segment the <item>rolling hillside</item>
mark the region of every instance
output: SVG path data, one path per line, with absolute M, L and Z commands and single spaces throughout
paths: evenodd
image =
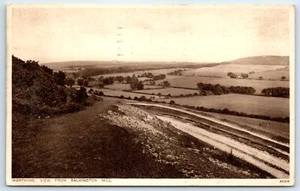
M 13 114 L 17 113 L 25 115 L 37 115 L 39 116 L 72 112 L 73 111 L 77 111 L 81 108 L 84 103 L 79 100 L 79 96 L 83 96 L 83 94 L 80 95 L 79 91 L 73 88 L 68 88 L 64 86 L 65 74 L 60 72 L 60 73 L 53 72 L 50 68 L 44 66 L 40 66 L 37 61 L 24 61 L 18 58 L 13 56 L 12 59 L 12 107 Z
M 253 56 L 255 57 L 250 57 L 242 58 L 231 61 L 225 62 L 230 64 L 249 65 L 284 65 L 288 66 L 289 64 L 289 57 L 287 56 Z

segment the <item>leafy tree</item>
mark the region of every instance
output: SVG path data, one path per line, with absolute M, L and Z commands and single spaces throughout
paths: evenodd
M 95 92 L 92 88 L 87 92 L 91 94 L 94 93 L 95 93 Z
M 66 78 L 65 80 L 65 84 L 71 87 L 75 84 L 75 80 L 72 78 Z
M 112 77 L 107 77 L 103 79 L 103 84 L 106 85 L 112 85 L 113 84 L 115 79 L 113 78 L 115 77 L 110 76 Z
M 135 74 L 133 74 L 131 78 L 131 83 L 136 82 L 138 82 L 139 81 Z
M 100 88 L 104 88 L 104 84 L 103 83 L 99 83 L 98 86 Z
M 140 96 L 142 97 L 138 98 L 139 101 L 147 101 L 147 98 L 144 96 Z
M 175 103 L 174 99 L 173 101 L 172 99 L 170 102 L 171 105 L 174 105 Z
M 77 83 L 79 86 L 83 86 L 84 80 L 80 78 L 78 80 L 77 78 Z
M 43 71 L 51 75 L 53 74 L 53 70 L 48 67 L 44 65 L 43 65 L 40 67 L 44 70 Z
M 161 84 L 165 87 L 170 87 L 170 83 L 167 81 L 165 81 Z
M 124 81 L 124 77 L 122 76 L 118 76 L 117 75 L 116 80 L 120 83 Z
M 239 86 L 230 86 L 229 88 L 224 86 L 222 86 L 218 84 L 214 85 L 210 84 L 205 84 L 200 82 L 200 83 L 197 84 L 199 90 L 201 95 L 206 95 L 210 93 L 210 92 L 214 94 L 215 95 L 219 95 L 231 93 L 248 94 L 253 94 L 255 93 L 255 89 L 253 87 Z
M 265 95 L 266 96 L 281 97 L 289 97 L 289 88 L 281 87 L 277 87 L 273 88 L 267 88 L 263 89 L 261 93 Z
M 86 101 L 86 100 L 88 97 L 86 90 L 87 89 L 81 86 L 79 90 L 77 91 L 76 98 L 76 102 L 81 103 L 87 102 Z
M 241 76 L 244 78 L 248 78 L 248 74 L 245 73 L 241 73 Z
M 102 76 L 100 76 L 97 81 L 99 82 L 97 83 L 103 83 L 104 77 Z
M 88 87 L 89 83 L 89 81 L 88 80 L 84 80 L 83 85 L 83 86 Z
M 131 78 L 132 77 L 128 76 L 126 78 L 126 83 L 129 84 L 131 83 Z
M 56 84 L 63 86 L 65 85 L 65 80 L 66 76 L 64 72 L 60 71 L 59 72 L 55 72 L 54 75 L 54 79 L 55 77 Z
M 161 80 L 166 78 L 166 75 L 164 74 L 161 74 L 153 76 L 153 79 L 156 80 Z
M 133 90 L 143 90 L 144 86 L 142 82 L 140 81 L 132 81 L 130 85 L 130 88 Z
M 214 89 L 214 92 L 212 92 L 216 95 L 222 95 L 224 93 L 222 87 L 218 84 L 217 84 Z
M 231 78 L 237 78 L 237 75 L 231 72 L 230 71 L 227 75 Z

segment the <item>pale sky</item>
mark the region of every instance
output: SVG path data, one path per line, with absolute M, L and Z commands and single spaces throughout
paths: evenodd
M 41 63 L 46 62 L 84 60 L 103 61 L 115 60 L 136 61 L 179 61 L 202 62 L 218 62 L 232 60 L 243 57 L 263 55 L 277 55 L 288 56 L 291 49 L 290 39 L 291 19 L 291 7 L 275 7 L 269 8 L 253 7 L 229 7 L 173 6 L 162 8 L 153 6 L 148 8 L 143 6 L 136 8 L 114 8 L 110 7 L 88 8 L 12 8 L 12 53 L 24 60 L 37 60 Z

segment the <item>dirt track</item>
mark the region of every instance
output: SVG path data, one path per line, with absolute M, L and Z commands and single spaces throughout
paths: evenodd
M 268 154 L 246 145 L 239 142 L 217 134 L 209 132 L 203 129 L 197 127 L 191 124 L 181 122 L 173 118 L 162 116 L 158 116 L 158 118 L 164 121 L 170 122 L 173 126 L 193 136 L 214 146 L 219 149 L 229 153 L 232 152 L 232 154 L 262 169 L 278 178 L 287 178 L 290 176 L 282 171 L 272 167 L 264 162 L 266 162 L 284 170 L 289 172 L 289 164 L 282 160 L 278 158 L 272 156 Z

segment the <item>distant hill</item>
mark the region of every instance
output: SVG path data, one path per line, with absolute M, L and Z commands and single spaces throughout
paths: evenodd
M 215 64 L 217 63 L 212 63 L 204 62 L 206 63 L 188 62 L 178 62 L 172 61 L 168 62 L 150 61 L 146 61 L 140 62 L 136 61 L 119 61 L 121 62 L 113 61 L 65 61 L 63 62 L 55 62 L 43 63 L 43 65 L 45 65 L 55 70 L 63 70 L 64 68 L 68 68 L 72 67 L 77 68 L 75 67 L 93 68 L 98 67 L 105 68 L 126 67 L 137 67 L 142 68 L 140 67 L 159 68 L 163 68 L 168 67 L 166 68 L 177 67 L 187 67 L 196 68 L 200 65 L 204 65 Z
M 288 66 L 289 64 L 289 57 L 287 56 L 253 56 L 255 57 L 251 57 L 241 58 L 236 60 L 225 62 L 223 63 L 232 64 L 237 64 L 254 65 L 283 65 Z
M 118 61 L 113 60 L 111 61 L 71 61 L 55 62 L 43 63 L 43 65 L 47 66 L 55 70 L 63 70 L 64 68 L 77 67 L 91 68 L 98 67 L 104 68 L 125 67 L 123 66 L 130 67 L 149 67 L 153 68 L 157 67 L 160 68 L 169 67 L 167 68 L 174 67 L 185 67 L 194 68 L 201 67 L 204 65 L 214 65 L 220 63 L 210 62 L 180 62 L 172 61 L 168 62 L 164 61 L 161 62 L 157 61 L 145 61 L 141 62 L 135 61 L 122 61 L 118 62 Z M 255 56 L 251 57 L 242 58 L 231 61 L 220 62 L 222 64 L 246 64 L 269 65 L 289 65 L 289 56 Z

